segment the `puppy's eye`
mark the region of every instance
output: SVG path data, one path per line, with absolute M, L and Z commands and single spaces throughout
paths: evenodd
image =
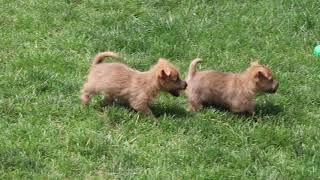
M 174 81 L 177 82 L 181 81 L 180 77 L 176 77 L 178 78 Z

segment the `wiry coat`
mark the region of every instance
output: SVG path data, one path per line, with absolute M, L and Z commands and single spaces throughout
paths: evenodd
M 266 67 L 255 62 L 245 71 L 242 73 L 228 73 L 210 70 L 197 72 L 196 69 L 196 65 L 202 60 L 198 59 L 194 59 L 190 65 L 187 80 L 188 85 L 186 93 L 188 97 L 189 109 L 191 111 L 197 111 L 203 107 L 203 105 L 215 105 L 228 108 L 234 112 L 249 112 L 251 113 L 255 111 L 255 105 L 253 98 L 258 91 L 267 92 L 275 92 L 278 87 L 278 83 L 272 79 L 272 75 L 271 70 Z
M 137 71 L 130 68 L 126 65 L 121 63 L 101 63 L 104 57 L 111 57 L 118 58 L 118 54 L 111 52 L 104 52 L 98 54 L 93 61 L 91 69 L 86 82 L 83 87 L 81 98 L 83 104 L 89 104 L 90 96 L 100 92 L 104 93 L 106 96 L 106 102 L 110 104 L 117 98 L 128 102 L 130 106 L 136 110 L 145 114 L 152 115 L 152 113 L 149 107 L 153 100 L 159 93 L 161 91 L 175 92 L 177 95 L 180 90 L 185 89 L 186 84 L 185 81 L 179 81 L 172 83 L 173 79 L 179 79 L 179 71 L 170 63 L 166 60 L 162 59 L 148 71 L 144 72 Z

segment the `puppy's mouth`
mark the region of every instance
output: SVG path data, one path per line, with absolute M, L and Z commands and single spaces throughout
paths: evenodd
M 269 93 L 273 93 L 271 94 L 276 93 L 277 89 L 278 89 L 279 85 L 277 82 L 272 89 L 267 92 Z
M 180 95 L 180 90 L 178 89 L 173 89 L 169 91 L 170 94 L 176 97 L 179 97 Z
M 277 89 L 270 89 L 272 90 L 268 90 L 267 93 L 273 94 L 276 93 Z
M 185 90 L 187 86 L 187 83 L 184 81 L 179 81 L 178 86 L 177 84 L 176 88 L 169 90 L 168 92 L 172 95 L 176 97 L 180 96 L 180 91 Z

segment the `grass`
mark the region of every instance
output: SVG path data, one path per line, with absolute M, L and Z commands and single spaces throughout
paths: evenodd
M 76 178 L 129 179 L 133 178 L 148 179 L 320 179 L 320 145 L 319 122 L 320 95 L 319 90 L 320 78 L 319 73 L 320 69 L 319 58 L 312 56 L 312 50 L 320 36 L 320 2 L 316 0 L 296 1 L 292 0 L 268 1 L 228 1 L 190 0 L 184 1 L 166 0 L 162 1 L 112 0 L 66 0 L 48 1 L 32 0 L 18 1 L 0 0 L 0 143 L 0 179 L 72 179 Z M 205 61 L 199 69 L 214 69 L 239 72 L 246 68 L 252 59 L 259 58 L 261 62 L 269 65 L 280 83 L 280 90 L 275 95 L 262 95 L 257 97 L 258 107 L 257 114 L 252 117 L 239 116 L 227 111 L 210 108 L 206 108 L 199 113 L 193 114 L 185 111 L 186 102 L 184 97 L 175 98 L 163 93 L 156 100 L 152 108 L 159 119 L 158 123 L 127 108 L 117 105 L 106 108 L 100 107 L 101 97 L 95 97 L 89 108 L 81 107 L 79 100 L 79 91 L 85 78 L 93 56 L 104 49 L 120 52 L 123 58 L 131 67 L 145 71 L 161 57 L 166 57 L 179 67 L 184 77 L 190 60 L 199 56 Z

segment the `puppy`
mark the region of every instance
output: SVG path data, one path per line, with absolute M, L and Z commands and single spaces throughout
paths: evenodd
M 278 89 L 279 83 L 273 79 L 271 70 L 267 67 L 258 63 L 257 61 L 251 63 L 250 67 L 241 73 L 227 73 L 210 70 L 197 72 L 196 69 L 196 65 L 202 61 L 200 59 L 196 59 L 191 62 L 186 80 L 188 85 L 186 92 L 188 98 L 189 110 L 192 111 L 197 111 L 203 107 L 203 105 L 215 105 L 227 108 L 236 113 L 253 113 L 255 110 L 255 104 L 253 99 L 257 92 L 275 93 Z
M 160 58 L 158 62 L 150 70 L 145 72 L 141 72 L 131 69 L 127 65 L 120 63 L 102 63 L 103 58 L 106 57 L 119 58 L 118 54 L 113 52 L 101 52 L 96 55 L 91 66 L 87 81 L 85 83 L 82 90 L 81 100 L 84 105 L 88 104 L 91 96 L 100 92 L 104 93 L 106 97 L 105 100 L 107 104 L 112 104 L 115 99 L 120 99 L 125 101 L 135 110 L 144 114 L 153 116 L 150 106 L 153 100 L 159 93 L 161 91 L 169 92 L 174 96 L 180 96 L 180 91 L 186 89 L 187 83 L 180 79 L 180 74 L 176 67 L 167 60 Z

